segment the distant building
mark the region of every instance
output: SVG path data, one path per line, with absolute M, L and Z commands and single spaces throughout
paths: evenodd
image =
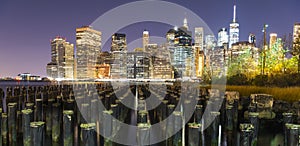
M 143 33 L 143 49 L 146 49 L 146 47 L 149 43 L 149 31 L 144 30 Z
M 111 68 L 110 72 L 111 78 L 117 79 L 120 78 L 126 78 L 127 76 L 126 64 L 127 58 L 126 60 L 127 54 L 127 46 L 126 35 L 121 33 L 116 33 L 112 36 L 111 51 L 112 58 L 110 65 L 111 63 Z
M 196 27 L 195 30 L 194 46 L 200 47 L 198 48 L 202 51 L 203 51 L 204 39 L 204 32 L 203 27 Z
M 232 23 L 230 23 L 229 36 L 229 48 L 231 48 L 233 43 L 239 42 L 239 24 L 236 20 L 236 4 L 234 4 L 234 8 L 233 19 Z
M 96 72 L 97 78 L 101 79 L 106 78 L 110 78 L 110 65 L 108 64 L 104 64 L 106 63 L 102 64 L 96 65 Z
M 192 32 L 188 30 L 187 22 L 185 18 L 184 20 L 184 24 L 181 28 L 170 29 L 167 34 L 167 46 L 171 54 L 171 62 L 172 66 L 174 69 L 174 78 L 188 78 L 195 77 L 195 72 L 194 55 L 194 51 L 192 45 Z M 174 37 L 174 42 L 173 39 L 173 35 Z
M 150 78 L 159 79 L 172 79 L 173 77 L 173 75 L 171 63 L 171 58 L 170 53 L 166 46 L 159 46 L 161 47 L 157 47 L 154 51 L 153 49 L 151 56 L 150 71 Z
M 76 31 L 76 52 L 77 70 L 76 68 L 77 79 L 93 79 L 97 77 L 96 72 L 97 59 L 101 51 L 101 32 L 93 29 L 89 26 L 83 26 L 85 27 L 77 28 Z
M 210 34 L 208 35 L 206 35 L 205 38 L 205 47 L 204 51 L 205 55 L 207 55 L 217 46 L 216 42 L 217 44 L 216 37 L 215 39 L 214 35 Z
M 232 45 L 232 48 L 230 48 L 229 53 L 230 59 L 236 58 L 241 55 L 242 55 L 248 51 L 246 50 L 250 50 L 252 57 L 255 61 L 257 66 L 259 63 L 259 56 L 260 56 L 259 52 L 259 48 L 255 47 L 254 44 L 250 43 L 247 41 L 243 42 L 238 42 Z
M 269 48 L 272 48 L 275 44 L 277 40 L 277 34 L 275 33 L 270 33 L 270 39 L 269 44 Z
M 96 72 L 97 78 L 110 78 L 111 76 L 111 66 L 112 58 L 112 54 L 106 51 L 107 52 L 101 52 L 97 60 L 98 61 L 96 67 Z
M 147 52 L 151 54 L 152 54 L 158 49 L 158 45 L 156 44 L 149 44 L 145 46 L 145 52 Z
M 253 46 L 256 46 L 256 36 L 254 34 L 250 33 L 248 38 L 248 42 L 255 45 Z
M 203 50 L 202 51 L 200 46 L 193 46 L 195 51 L 195 65 L 196 77 L 199 78 L 203 77 L 204 70 L 205 64 L 205 56 Z
M 150 64 L 150 54 L 146 52 L 143 51 L 143 48 L 138 48 L 137 50 L 136 48 L 134 52 L 128 52 L 127 55 L 127 78 L 132 79 L 149 79 L 150 77 L 150 68 L 149 70 Z
M 219 30 L 218 35 L 218 44 L 219 48 L 221 45 L 222 47 L 224 43 L 227 43 L 228 45 L 228 33 L 226 28 L 223 28 Z
M 293 42 L 295 42 L 298 37 L 300 40 L 300 22 L 294 24 L 293 33 Z
M 17 74 L 19 75 L 15 78 L 18 80 L 35 81 L 39 81 L 43 79 L 39 76 L 32 75 L 29 73 L 23 73 L 21 74 Z
M 167 33 L 166 35 L 167 43 L 168 46 L 173 46 L 174 45 L 175 37 L 175 32 L 179 29 L 177 28 L 173 28 L 175 29 L 170 29 Z
M 73 79 L 74 77 L 74 45 L 67 42 L 65 38 L 59 37 L 54 38 L 56 39 L 51 40 L 51 62 L 47 64 L 47 76 L 52 78 L 56 78 Z

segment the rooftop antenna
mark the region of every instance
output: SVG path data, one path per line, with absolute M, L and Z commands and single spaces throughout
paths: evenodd
M 233 18 L 233 22 L 236 22 L 236 0 L 234 0 L 234 7 Z

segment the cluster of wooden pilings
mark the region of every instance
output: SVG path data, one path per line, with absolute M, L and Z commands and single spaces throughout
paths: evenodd
M 238 92 L 221 92 L 216 89 L 209 89 L 201 88 L 190 83 L 163 83 L 159 84 L 141 83 L 121 83 L 100 82 L 96 83 L 71 83 L 60 85 L 26 86 L 8 86 L 0 90 L 1 103 L 0 126 L 1 139 L 0 140 L 2 145 L 11 145 L 42 146 L 46 145 L 87 146 L 113 146 L 122 144 L 133 145 L 155 145 L 178 146 L 184 145 L 193 146 L 253 146 L 257 145 L 260 124 L 259 119 L 260 111 L 255 101 L 247 107 L 247 116 L 244 120 L 244 113 L 241 109 L 240 97 Z M 299 145 L 299 125 L 295 124 L 293 120 L 293 114 L 284 112 L 283 116 L 285 136 L 284 142 L 286 146 L 292 146 Z M 125 129 L 131 126 L 136 128 L 132 129 Z

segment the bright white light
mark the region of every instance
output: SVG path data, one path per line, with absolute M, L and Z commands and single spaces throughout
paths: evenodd
M 178 27 L 176 25 L 174 28 L 175 31 L 178 31 Z

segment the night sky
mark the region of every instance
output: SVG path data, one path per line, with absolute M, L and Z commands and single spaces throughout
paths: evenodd
M 15 76 L 20 73 L 29 72 L 36 75 L 46 76 L 46 65 L 50 60 L 50 40 L 56 36 L 61 36 L 66 37 L 68 41 L 75 44 L 75 29 L 84 25 L 89 25 L 102 14 L 111 9 L 121 5 L 133 1 L 129 0 L 46 0 L 0 0 L 0 77 L 7 76 Z M 268 32 L 277 32 L 279 37 L 292 32 L 294 22 L 300 22 L 300 0 L 238 0 L 237 5 L 237 19 L 240 25 L 240 40 L 247 40 L 249 32 L 256 34 L 258 41 L 262 38 L 262 27 L 264 23 L 269 24 Z M 233 0 L 175 0 L 169 1 L 183 6 L 193 11 L 203 19 L 216 35 L 218 30 L 223 27 L 228 27 L 232 20 L 233 6 Z M 168 30 L 170 26 L 162 24 L 140 24 L 127 27 L 120 31 L 127 33 L 128 38 L 128 42 L 132 41 L 140 37 L 144 29 L 148 29 L 151 35 L 159 36 L 163 37 Z M 103 50 L 108 50 L 109 45 L 104 45 Z M 177 25 L 181 26 L 183 22 L 179 21 Z

